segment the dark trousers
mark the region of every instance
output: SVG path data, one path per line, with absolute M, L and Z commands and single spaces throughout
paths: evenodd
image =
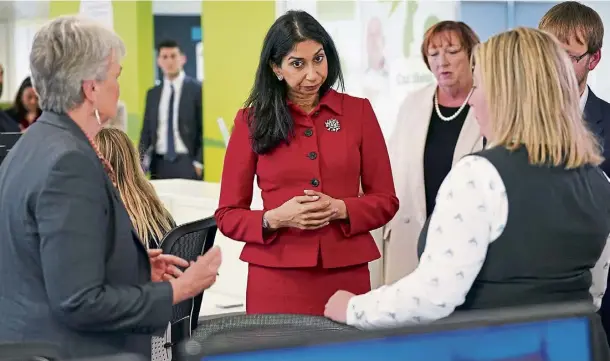
M 189 155 L 181 154 L 172 162 L 165 159 L 163 155 L 155 154 L 151 160 L 150 169 L 151 179 L 190 179 L 197 180 L 201 179 L 197 175 L 191 158 Z

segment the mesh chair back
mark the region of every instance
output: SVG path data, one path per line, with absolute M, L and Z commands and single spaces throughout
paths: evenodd
M 175 228 L 166 235 L 161 243 L 161 247 L 164 254 L 169 254 L 177 256 L 188 261 L 196 261 L 198 257 L 204 254 L 213 246 L 217 229 L 216 223 L 214 217 L 210 217 L 205 219 L 181 225 Z M 178 343 L 190 337 L 192 330 L 196 329 L 203 295 L 202 293 L 192 299 L 181 302 L 173 307 L 173 315 L 170 328 L 170 332 L 160 341 L 158 337 L 153 337 L 153 360 L 160 360 L 175 359 L 177 352 L 173 352 Z
M 60 354 L 59 349 L 55 344 L 45 343 L 24 342 L 22 343 L 0 343 L 0 360 L 7 361 L 56 361 L 60 360 Z
M 188 261 L 196 261 L 198 257 L 204 254 L 213 246 L 217 230 L 216 222 L 213 216 L 204 219 L 178 226 L 167 234 L 162 241 L 161 246 L 163 253 L 177 256 Z M 191 318 L 191 330 L 194 330 L 197 326 L 198 315 L 200 310 L 203 293 L 193 299 L 185 301 L 173 307 L 173 322 L 179 321 L 187 317 Z
M 361 332 L 353 327 L 337 323 L 321 316 L 315 316 L 284 314 L 256 314 L 254 315 L 239 315 L 216 318 L 200 322 L 197 328 L 193 333 L 191 339 L 183 345 L 182 352 L 192 355 L 200 353 L 221 353 L 234 348 L 241 349 L 253 344 L 259 347 L 267 343 L 272 344 L 282 341 L 288 341 L 294 339 L 299 339 L 307 335 L 322 331 L 329 332 Z

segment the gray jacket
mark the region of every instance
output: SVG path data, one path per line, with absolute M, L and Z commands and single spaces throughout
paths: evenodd
M 150 357 L 152 333 L 166 327 L 172 315 L 172 289 L 168 282 L 154 283 L 150 282 L 150 266 L 147 254 L 136 234 L 118 193 L 107 176 L 101 163 L 82 130 L 66 115 L 44 112 L 20 139 L 0 167 L 0 341 L 47 341 L 60 345 L 62 356 L 68 358 L 100 356 L 124 352 L 135 353 Z

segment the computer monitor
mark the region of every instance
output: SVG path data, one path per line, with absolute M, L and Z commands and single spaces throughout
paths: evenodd
M 262 347 L 256 347 L 256 340 L 250 340 L 251 345 L 246 347 L 230 347 L 224 350 L 218 350 L 190 359 L 200 361 L 318 361 L 322 360 L 343 361 L 372 361 L 376 360 L 391 361 L 576 361 L 594 361 L 590 324 L 593 313 L 589 304 L 541 308 L 505 310 L 493 312 L 480 312 L 461 316 L 431 325 L 376 332 L 365 332 L 347 335 L 343 337 L 324 333 L 302 337 L 298 340 L 283 340 L 274 345 L 268 343 Z
M 5 133 L 0 133 L 0 165 L 4 159 L 8 154 L 8 153 L 16 143 L 22 134 L 18 132 L 7 132 Z

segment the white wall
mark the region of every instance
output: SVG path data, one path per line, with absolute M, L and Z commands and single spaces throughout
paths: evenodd
M 196 15 L 201 14 L 202 8 L 201 1 L 195 0 L 190 0 L 186 1 L 180 0 L 176 1 L 166 0 L 153 0 L 153 14 L 164 15 Z
M 48 20 L 49 8 L 49 3 L 45 0 L 40 1 L 0 1 L 0 63 L 5 67 L 4 84 L 4 89 L 0 101 L 12 101 L 17 90 L 21 82 L 29 73 L 28 65 L 29 63 L 29 54 L 34 33 L 44 21 Z
M 588 1 L 583 3 L 597 11 L 604 22 L 605 27 L 604 42 L 605 47 L 602 48 L 602 57 L 600 63 L 594 71 L 590 73 L 588 83 L 597 96 L 607 101 L 610 101 L 610 84 L 607 79 L 610 79 L 610 2 L 606 1 Z
M 16 87 L 12 88 L 15 92 L 24 78 L 30 75 L 29 62 L 29 56 L 35 34 L 48 19 L 36 19 L 38 20 L 22 21 L 16 22 L 13 31 L 13 43 L 12 48 L 14 52 L 14 62 L 12 65 L 12 70 Z
M 36 19 L 13 21 L 15 20 L 0 20 L 0 47 L 8 50 L 5 52 L 0 52 L 0 61 L 4 66 L 5 70 L 4 85 L 4 89 L 1 101 L 12 101 L 22 80 L 29 75 L 29 55 L 31 48 L 33 38 L 36 32 L 47 19 L 43 19 Z
M 9 101 L 10 97 L 13 94 L 8 90 L 12 90 L 13 85 L 12 79 L 10 79 L 11 72 L 9 70 L 11 66 L 10 56 L 11 52 L 10 49 L 12 45 L 12 23 L 8 20 L 0 20 L 0 49 L 6 49 L 4 51 L 0 50 L 0 64 L 2 64 L 5 70 L 4 75 L 4 81 L 3 88 L 4 88 L 0 101 L 4 102 Z

